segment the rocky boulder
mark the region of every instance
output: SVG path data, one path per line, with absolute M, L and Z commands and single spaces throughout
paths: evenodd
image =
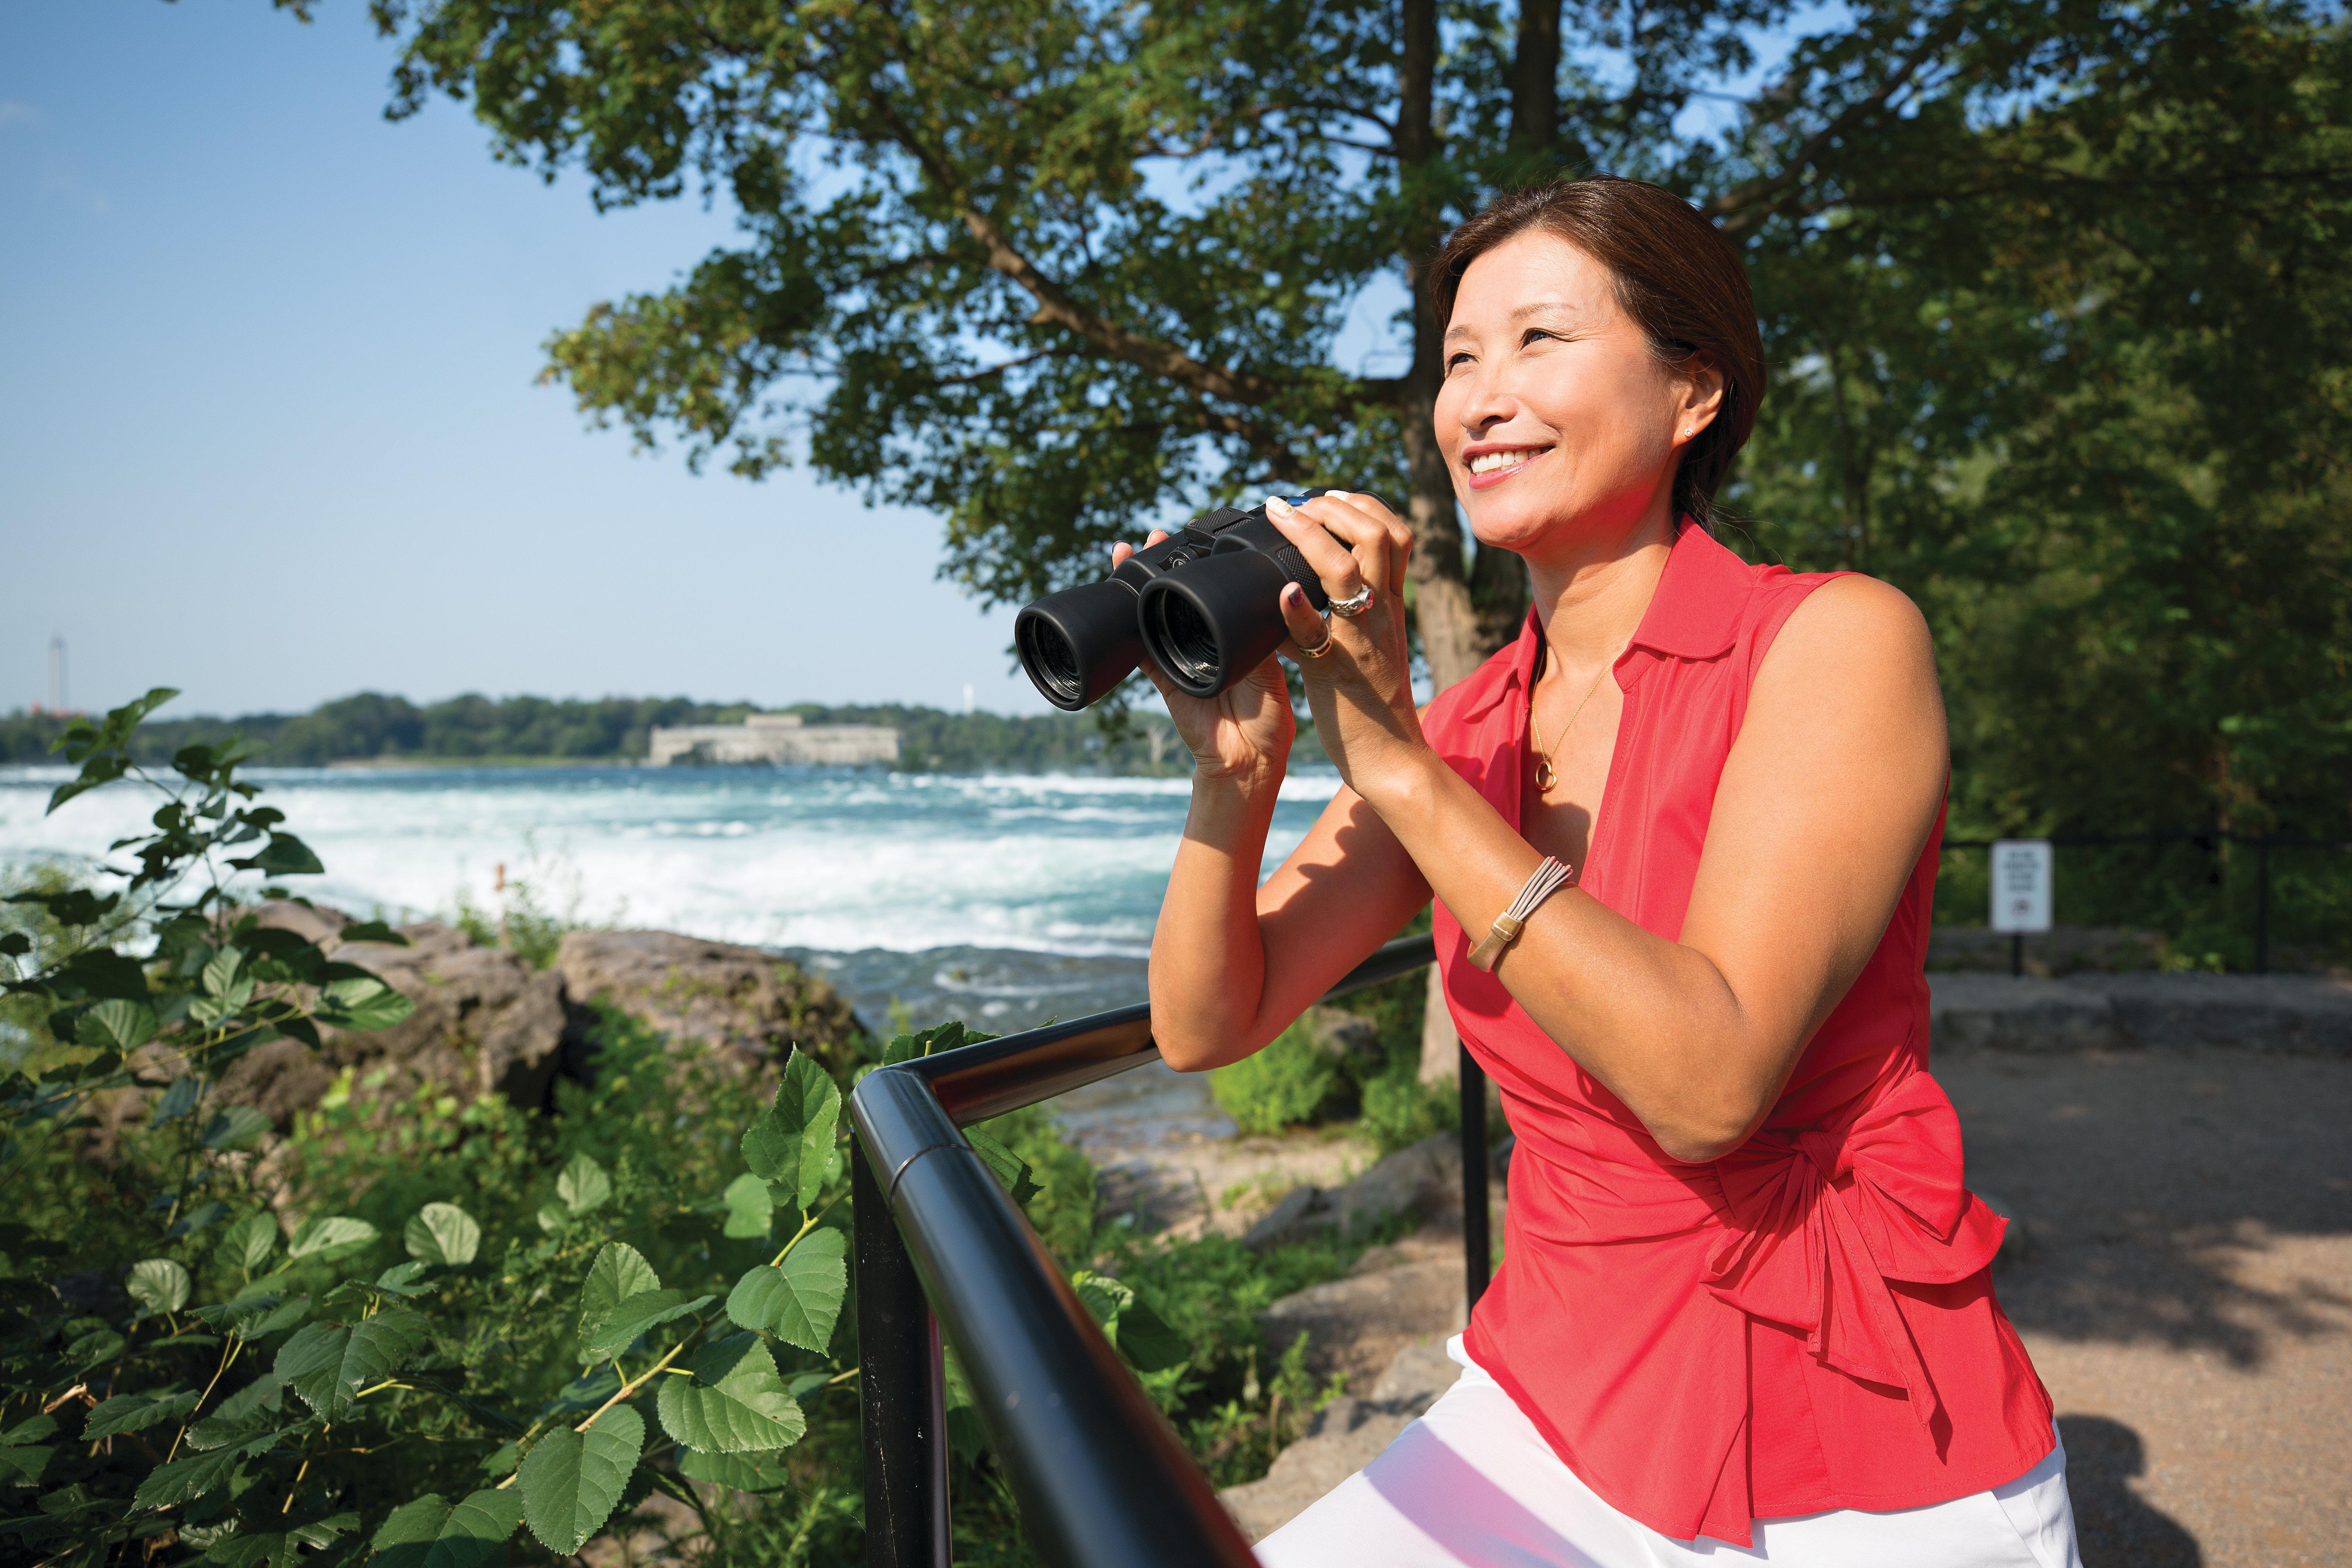
M 425 1082 L 443 1084 L 465 1100 L 497 1092 L 521 1105 L 541 1104 L 559 1064 L 567 1019 L 562 980 L 504 949 L 474 947 L 464 932 L 430 921 L 399 928 L 411 945 L 334 941 L 348 921 L 335 912 L 284 901 L 254 911 L 264 924 L 291 929 L 326 947 L 336 960 L 359 964 L 378 975 L 415 1004 L 410 1017 L 392 1029 L 362 1034 L 322 1027 L 320 1049 L 287 1038 L 258 1048 L 233 1065 L 222 1085 L 230 1102 L 255 1105 L 283 1125 L 296 1111 L 316 1104 L 343 1068 L 353 1068 L 362 1079 L 385 1074 L 377 1094 L 400 1095 Z
M 675 1038 L 698 1039 L 740 1054 L 759 1065 L 780 1061 L 794 1044 L 836 1068 L 848 1065 L 859 1029 L 850 1005 L 829 984 L 761 949 L 656 931 L 583 931 L 564 935 L 554 965 L 574 1004 L 605 1002 Z
M 1423 1220 L 1459 1220 L 1462 1203 L 1459 1138 L 1454 1133 L 1439 1133 L 1390 1155 L 1347 1184 L 1328 1188 L 1307 1185 L 1293 1188 L 1251 1227 L 1243 1239 L 1253 1250 L 1302 1239 L 1318 1231 L 1336 1228 L 1344 1234 L 1364 1230 L 1392 1215 L 1409 1213 Z
M 1253 1545 L 1287 1522 L 1379 1455 L 1415 1418 L 1425 1412 L 1459 1378 L 1462 1369 L 1446 1355 L 1442 1341 L 1432 1340 L 1410 1344 L 1396 1352 L 1367 1397 L 1343 1396 L 1318 1411 L 1302 1437 L 1279 1453 L 1265 1479 L 1221 1491 L 1219 1500 Z

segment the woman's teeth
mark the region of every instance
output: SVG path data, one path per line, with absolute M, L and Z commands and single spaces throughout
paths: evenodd
M 1470 459 L 1469 469 L 1475 476 L 1520 465 L 1538 454 L 1538 449 L 1517 449 L 1481 454 Z

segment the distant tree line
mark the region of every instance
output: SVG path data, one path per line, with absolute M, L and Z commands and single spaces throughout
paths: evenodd
M 652 727 L 740 722 L 760 706 L 745 701 L 718 704 L 677 698 L 556 700 L 528 696 L 496 699 L 471 693 L 421 706 L 401 697 L 365 692 L 322 704 L 308 713 L 149 721 L 135 737 L 141 762 L 159 763 L 190 742 L 217 743 L 241 734 L 262 765 L 303 766 L 348 762 L 622 762 L 645 758 Z M 1091 715 L 960 713 L 908 704 L 832 707 L 803 703 L 788 709 L 810 722 L 888 725 L 901 731 L 900 766 L 907 771 L 1060 771 L 1097 768 L 1119 772 L 1174 772 L 1190 763 L 1163 720 L 1139 715 L 1117 732 L 1106 731 Z M 19 710 L 0 718 L 0 763 L 22 764 L 55 761 L 47 747 L 67 721 L 57 716 Z

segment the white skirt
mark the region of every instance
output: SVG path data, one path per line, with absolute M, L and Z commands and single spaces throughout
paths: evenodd
M 1814 1568 L 2080 1568 L 2062 1447 L 2007 1485 L 1930 1506 L 1891 1511 L 1836 1510 L 1754 1522 L 1752 1548 L 1706 1539 L 1675 1541 L 1624 1516 L 1595 1495 L 1559 1458 L 1504 1389 L 1467 1357 L 1457 1336 L 1447 1351 L 1465 1370 L 1457 1383 L 1369 1465 L 1255 1547 L 1264 1568 L 1720 1568 L 1756 1562 Z

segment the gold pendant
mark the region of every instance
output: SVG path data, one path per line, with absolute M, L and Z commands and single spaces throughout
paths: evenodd
M 1547 793 L 1557 784 L 1559 779 L 1549 757 L 1538 759 L 1533 778 L 1540 793 Z

